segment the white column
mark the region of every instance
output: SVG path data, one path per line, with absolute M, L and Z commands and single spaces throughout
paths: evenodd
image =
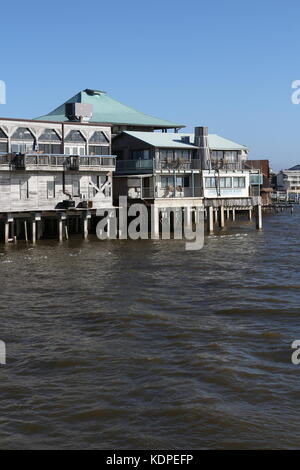
M 83 238 L 86 240 L 88 237 L 88 219 L 85 217 L 83 220 Z
M 36 242 L 36 221 L 34 218 L 32 221 L 32 243 L 35 244 Z
M 209 206 L 208 209 L 208 232 L 211 233 L 214 231 L 214 211 L 212 206 Z
M 220 209 L 220 217 L 219 224 L 221 228 L 224 228 L 225 224 L 224 213 L 224 207 L 225 206 L 221 205 L 219 211 Z
M 151 226 L 152 238 L 154 239 L 158 239 L 159 237 L 159 208 L 154 205 L 153 205 L 151 209 Z
M 262 228 L 262 208 L 261 204 L 259 204 L 257 205 L 256 214 L 256 226 L 258 230 L 261 230 Z

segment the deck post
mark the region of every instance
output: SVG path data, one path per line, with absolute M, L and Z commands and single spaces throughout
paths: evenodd
M 152 238 L 154 239 L 158 239 L 159 237 L 159 208 L 154 205 L 151 208 L 151 215 L 152 221 L 151 219 L 152 231 Z
M 259 230 L 263 229 L 262 228 L 262 208 L 261 204 L 258 204 L 256 208 L 256 228 Z
M 249 215 L 248 213 L 249 217 L 250 222 L 252 219 L 252 208 L 249 208 Z
M 9 240 L 9 229 L 10 229 L 9 225 L 9 221 L 7 220 L 5 220 L 4 225 L 5 225 L 4 230 L 4 238 L 5 244 L 8 244 Z
M 34 217 L 32 220 L 32 243 L 35 244 L 36 242 L 36 220 Z
M 88 237 L 88 219 L 89 218 L 85 217 L 83 219 L 83 237 L 85 241 Z
M 192 212 L 191 207 L 186 207 L 185 210 L 185 226 L 190 227 L 192 224 Z
M 228 221 L 230 217 L 230 210 L 228 207 L 226 210 L 226 217 Z
M 207 210 L 208 210 L 208 232 L 211 233 L 214 231 L 214 213 L 213 206 L 209 206 Z
M 219 222 L 220 228 L 224 228 L 225 224 L 224 211 L 224 207 L 222 204 L 219 209 L 220 213 L 219 214 Z
M 218 208 L 216 208 L 214 209 L 215 223 L 219 222 L 218 221 Z
M 59 218 L 58 221 L 58 236 L 59 242 L 62 242 L 63 240 L 63 222 L 61 218 Z
M 232 210 L 232 221 L 235 221 L 236 219 L 236 211 L 234 207 Z

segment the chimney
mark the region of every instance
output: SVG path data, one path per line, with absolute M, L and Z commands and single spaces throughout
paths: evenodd
M 209 165 L 208 163 L 210 159 L 210 155 L 208 141 L 208 127 L 204 127 L 200 126 L 199 127 L 195 127 L 195 135 L 194 144 L 198 147 L 199 147 L 197 154 L 197 158 L 201 161 L 201 168 L 203 169 L 207 169 Z
M 71 121 L 88 122 L 92 118 L 93 110 L 93 105 L 88 103 L 66 103 L 65 106 L 65 114 L 67 118 Z

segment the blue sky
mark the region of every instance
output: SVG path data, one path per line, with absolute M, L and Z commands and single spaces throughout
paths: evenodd
M 25 2 L 4 2 L 1 6 L 1 48 L 0 79 L 7 83 L 7 104 L 0 106 L 0 117 L 34 117 L 45 114 L 82 89 L 93 88 L 105 90 L 113 97 L 141 111 L 185 124 L 189 130 L 196 125 L 208 125 L 210 133 L 217 133 L 246 145 L 251 149 L 251 158 L 269 158 L 274 171 L 300 162 L 300 141 L 299 136 L 300 106 L 291 103 L 291 82 L 300 78 L 299 53 L 299 28 L 300 4 L 296 0 L 278 1 L 265 0 L 248 2 L 239 0 L 184 0 L 154 0 L 150 2 L 133 0 L 108 2 L 89 0 L 82 2 L 63 0 L 43 3 L 29 0 Z

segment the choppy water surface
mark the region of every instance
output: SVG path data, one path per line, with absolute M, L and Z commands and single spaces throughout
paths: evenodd
M 293 216 L 288 213 L 265 217 L 263 233 L 256 232 L 254 225 L 242 220 L 216 235 L 207 237 L 205 248 L 198 252 L 185 252 L 181 241 L 118 241 L 110 242 L 71 240 L 61 246 L 54 241 L 42 242 L 35 247 L 20 244 L 16 247 L 0 247 L 1 315 L 0 338 L 7 343 L 7 366 L 0 366 L 0 449 L 76 448 L 87 449 L 282 448 L 299 447 L 300 438 L 300 366 L 291 365 L 291 343 L 300 337 L 300 245 L 299 241 L 300 209 Z

